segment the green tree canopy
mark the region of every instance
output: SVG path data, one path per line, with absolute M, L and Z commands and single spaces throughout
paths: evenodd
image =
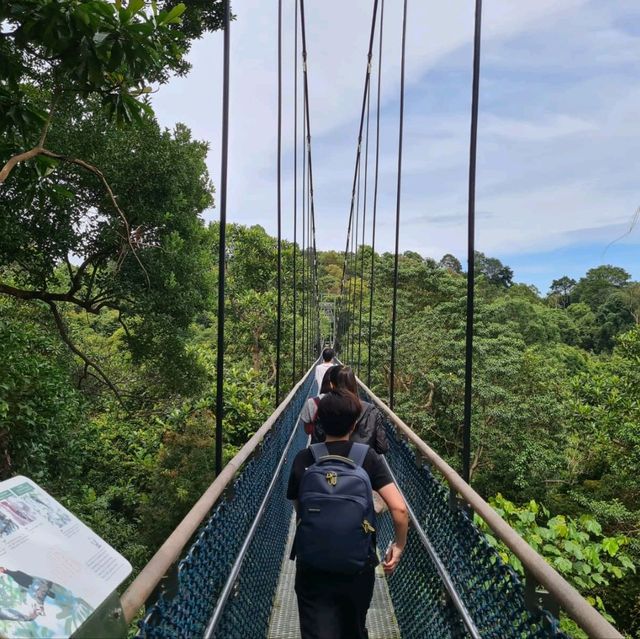
M 629 273 L 622 268 L 609 265 L 603 265 L 589 269 L 584 277 L 580 278 L 573 291 L 573 300 L 586 303 L 595 311 L 598 307 L 604 303 L 611 293 L 623 287 L 629 281 L 630 277 Z
M 513 276 L 513 272 L 511 268 L 505 265 L 498 259 L 485 256 L 482 252 L 476 251 L 474 259 L 476 276 L 483 275 L 488 282 L 497 286 L 507 288 L 512 285 Z
M 49 306 L 64 340 L 71 342 L 60 307 L 75 307 L 95 316 L 106 308 L 115 310 L 126 332 L 126 340 L 135 355 L 179 362 L 183 360 L 182 340 L 194 315 L 207 306 L 212 283 L 209 238 L 198 215 L 212 203 L 212 190 L 205 164 L 207 145 L 192 140 L 188 129 L 179 125 L 173 133 L 163 130 L 149 117 L 126 127 L 118 127 L 101 108 L 97 98 L 89 98 L 81 104 L 68 99 L 60 102 L 56 125 L 49 133 L 50 140 L 67 157 L 81 157 L 92 165 L 101 167 L 99 176 L 72 163 L 56 163 L 34 180 L 33 168 L 25 164 L 18 165 L 3 189 L 0 220 L 0 261 L 9 267 L 0 278 L 0 292 L 25 300 L 36 300 Z

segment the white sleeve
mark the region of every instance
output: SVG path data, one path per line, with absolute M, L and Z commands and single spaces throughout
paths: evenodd
M 310 398 L 306 401 L 300 414 L 299 419 L 304 423 L 309 423 L 313 421 L 313 417 L 315 404 L 314 400 Z

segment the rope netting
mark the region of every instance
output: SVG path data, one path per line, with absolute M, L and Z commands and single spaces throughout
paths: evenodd
M 253 522 L 306 399 L 315 385 L 314 376 L 310 373 L 280 415 L 257 453 L 246 465 L 223 500 L 214 510 L 197 535 L 185 558 L 179 563 L 176 587 L 167 587 L 149 609 L 149 613 L 139 625 L 139 636 L 151 639 L 168 639 L 202 637 L 231 568 Z M 258 529 L 250 545 L 236 584 L 226 606 L 215 637 L 246 639 L 265 637 L 292 513 L 292 503 L 286 499 L 286 486 L 292 460 L 297 452 L 305 446 L 307 437 L 302 428 L 298 428 Z
M 165 586 L 139 626 L 139 637 L 154 639 L 203 636 L 232 567 L 256 518 L 270 482 L 274 483 L 255 533 L 245 549 L 244 560 L 215 630 L 214 637 L 228 639 L 263 639 L 267 632 L 292 514 L 292 505 L 286 498 L 286 488 L 293 458 L 306 445 L 307 437 L 301 427 L 295 428 L 302 405 L 316 385 L 312 375 L 308 375 L 276 420 L 260 448 L 247 464 L 200 530 L 184 559 L 179 563 L 175 579 L 167 579 Z M 450 508 L 448 491 L 425 466 L 419 464 L 412 449 L 398 437 L 394 425 L 387 420 L 386 425 L 391 446 L 387 458 L 400 486 L 467 608 L 483 639 L 567 637 L 559 629 L 557 620 L 544 611 L 527 609 L 523 585 L 514 571 L 504 563 L 461 508 Z M 404 639 L 427 637 L 442 639 L 466 637 L 467 633 L 457 610 L 448 596 L 436 568 L 415 529 L 411 528 L 402 562 L 388 582 L 397 620 Z M 378 519 L 378 546 L 383 550 L 394 535 L 391 518 L 386 514 Z M 289 442 L 289 448 L 279 471 L 275 472 Z
M 467 608 L 483 639 L 568 637 L 559 629 L 559 622 L 547 612 L 539 609 L 529 610 L 525 602 L 524 586 L 515 571 L 503 562 L 499 555 L 473 523 L 462 508 L 450 506 L 449 491 L 433 474 L 428 466 L 419 463 L 414 452 L 407 443 L 401 440 L 394 425 L 387 418 L 386 425 L 390 448 L 387 459 L 399 485 L 422 527 L 449 574 L 460 597 Z M 415 533 L 411 530 L 406 551 L 397 570 L 388 581 L 391 595 L 403 639 L 423 637 L 456 637 L 467 635 L 446 595 L 444 588 L 426 551 Z M 386 515 L 379 519 L 380 536 L 379 545 L 384 548 L 393 535 L 390 517 Z M 364 400 L 371 399 L 363 393 Z

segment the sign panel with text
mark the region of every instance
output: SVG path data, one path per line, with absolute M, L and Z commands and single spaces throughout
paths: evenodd
M 19 637 L 69 637 L 122 582 L 132 571 L 130 563 L 30 479 L 19 476 L 0 483 L 0 635 L 11 639 Z

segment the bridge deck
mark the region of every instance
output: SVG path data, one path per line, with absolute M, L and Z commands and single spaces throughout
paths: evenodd
M 268 639 L 300 639 L 297 603 L 294 590 L 295 574 L 295 563 L 289 559 L 295 528 L 295 517 L 293 517 L 290 528 L 288 541 L 282 563 L 280 576 L 270 622 L 268 634 Z M 376 570 L 376 578 L 373 598 L 367 619 L 367 627 L 369 631 L 369 639 L 400 639 L 401 635 L 399 630 L 385 577 L 380 566 Z

